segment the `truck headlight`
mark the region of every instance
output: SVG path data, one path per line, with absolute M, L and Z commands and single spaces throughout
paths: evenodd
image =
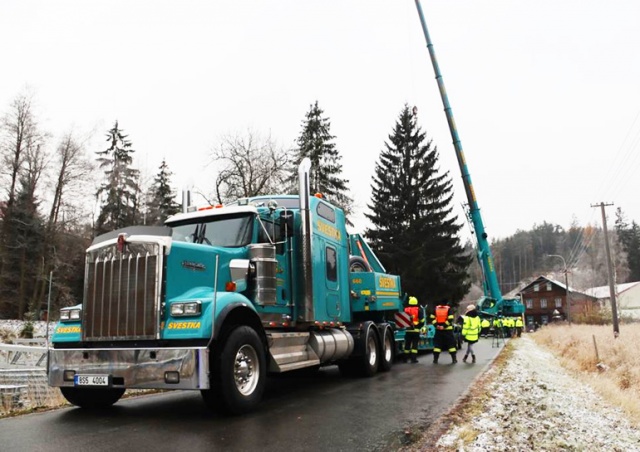
M 201 312 L 201 301 L 195 301 L 193 302 L 182 302 L 172 303 L 170 312 L 172 316 L 176 317 L 183 316 L 198 316 Z
M 81 318 L 81 309 L 71 309 L 65 308 L 67 309 L 61 309 L 60 312 L 60 321 L 79 321 Z

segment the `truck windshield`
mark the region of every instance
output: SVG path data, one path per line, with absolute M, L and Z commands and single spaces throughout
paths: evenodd
M 234 216 L 224 216 L 193 220 L 189 220 L 185 222 L 171 225 L 172 231 L 172 240 L 179 241 L 211 245 L 225 247 L 238 247 L 247 245 L 251 242 L 253 222 L 253 215 L 238 215 Z

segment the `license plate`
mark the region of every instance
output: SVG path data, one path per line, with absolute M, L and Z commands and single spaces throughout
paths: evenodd
M 74 375 L 74 386 L 109 386 L 109 375 Z

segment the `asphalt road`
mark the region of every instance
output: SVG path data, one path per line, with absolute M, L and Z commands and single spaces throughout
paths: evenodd
M 342 377 L 334 365 L 312 374 L 291 374 L 272 377 L 269 381 L 264 399 L 257 411 L 245 416 L 226 418 L 211 413 L 205 407 L 198 392 L 189 391 L 171 392 L 124 399 L 108 410 L 96 411 L 69 408 L 0 420 L 0 449 L 8 451 L 68 451 L 77 450 L 85 452 L 114 451 L 227 451 L 362 451 L 389 450 L 401 444 L 405 429 L 415 430 L 420 426 L 427 426 L 436 421 L 470 385 L 474 379 L 493 359 L 502 348 L 492 347 L 492 339 L 481 339 L 476 346 L 477 364 L 462 364 L 462 351 L 458 353 L 459 364 L 452 365 L 448 354 L 442 354 L 438 365 L 433 365 L 431 354 L 421 355 L 419 364 L 396 363 L 390 372 L 378 374 L 368 379 Z

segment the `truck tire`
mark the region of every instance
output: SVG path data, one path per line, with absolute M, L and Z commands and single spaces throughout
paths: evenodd
M 367 336 L 365 340 L 365 353 L 362 359 L 360 369 L 363 376 L 367 377 L 371 377 L 376 374 L 379 366 L 380 356 L 379 350 L 380 350 L 379 340 L 376 331 L 376 327 L 370 327 L 367 332 Z
M 383 372 L 389 371 L 392 367 L 395 356 L 395 342 L 393 334 L 391 328 L 386 328 L 382 331 L 384 331 L 383 338 L 381 346 L 381 355 L 380 359 L 379 370 Z
M 201 391 L 204 402 L 211 409 L 234 415 L 246 413 L 254 409 L 260 403 L 266 384 L 266 358 L 263 344 L 255 330 L 247 326 L 238 326 L 230 332 L 213 358 L 211 381 L 211 389 Z
M 349 261 L 349 272 L 370 272 L 372 271 L 366 260 L 359 256 L 350 256 Z
M 61 392 L 62 394 L 68 402 L 76 406 L 87 409 L 94 409 L 105 408 L 113 405 L 121 398 L 125 391 L 125 388 L 89 388 L 67 387 L 60 387 Z

